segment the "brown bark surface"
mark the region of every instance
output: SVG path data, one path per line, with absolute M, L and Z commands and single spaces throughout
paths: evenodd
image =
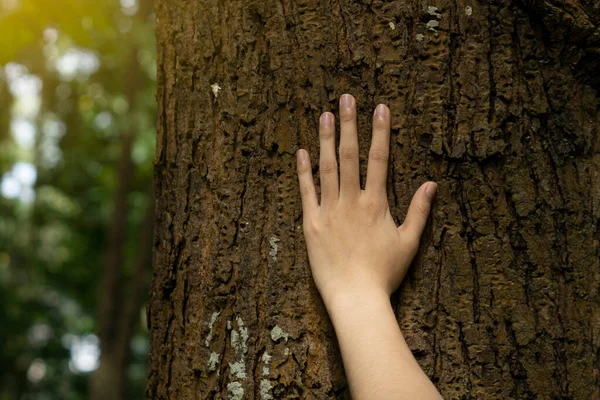
M 598 77 L 600 9 L 591 1 L 419 1 L 215 0 L 157 1 L 159 118 L 156 159 L 157 226 L 154 251 L 154 275 L 148 319 L 151 339 L 148 397 L 160 399 L 250 399 L 293 398 L 324 399 L 349 397 L 333 329 L 311 279 L 302 231 L 302 215 L 293 154 L 300 146 L 311 151 L 315 174 L 318 170 L 317 120 L 322 111 L 336 111 L 339 95 L 348 91 L 357 98 L 363 183 L 370 140 L 370 116 L 378 102 L 389 104 L 393 118 L 388 191 L 391 213 L 401 223 L 414 190 L 427 179 L 439 182 L 438 195 L 418 255 L 394 302 L 400 327 L 419 362 L 446 399 L 600 399 L 600 106 Z

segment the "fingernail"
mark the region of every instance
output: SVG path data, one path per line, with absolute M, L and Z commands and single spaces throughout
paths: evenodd
M 429 182 L 425 188 L 426 195 L 431 198 L 435 195 L 437 188 L 437 184 L 434 182 Z
M 305 163 L 307 159 L 307 153 L 305 150 L 301 149 L 297 151 L 297 160 L 301 163 Z
M 331 126 L 333 123 L 333 114 L 329 112 L 325 112 L 321 117 L 321 121 L 322 125 L 327 126 Z
M 375 115 L 381 118 L 383 118 L 387 116 L 387 108 L 384 104 L 380 104 L 376 107 L 375 111 Z
M 345 94 L 341 96 L 340 104 L 342 108 L 350 108 L 352 105 L 352 96 L 349 94 Z

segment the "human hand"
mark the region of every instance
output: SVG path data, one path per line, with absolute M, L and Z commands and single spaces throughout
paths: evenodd
M 358 143 L 355 99 L 350 95 L 343 95 L 340 99 L 341 131 L 339 148 L 340 160 L 339 182 L 335 143 L 335 125 L 333 113 L 327 112 L 321 115 L 319 128 L 320 156 L 321 202 L 317 199 L 308 151 L 301 149 L 297 152 L 297 168 L 303 208 L 303 227 L 313 279 L 326 304 L 337 295 L 365 293 L 375 290 L 384 292 L 388 297 L 401 283 L 418 249 L 420 238 L 426 224 L 432 200 L 436 192 L 437 184 L 433 182 L 425 182 L 414 194 L 404 223 L 397 227 L 390 213 L 386 191 L 390 134 L 390 112 L 387 106 L 380 104 L 373 115 L 373 129 L 365 189 L 360 188 Z

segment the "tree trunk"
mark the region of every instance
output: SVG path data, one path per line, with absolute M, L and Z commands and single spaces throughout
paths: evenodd
M 156 158 L 157 226 L 154 253 L 154 276 L 149 310 L 150 366 L 147 394 L 149 398 L 192 399 L 350 398 L 334 332 L 310 275 L 301 224 L 302 218 L 294 154 L 300 146 L 308 149 L 318 173 L 317 119 L 322 111 L 336 111 L 339 95 L 348 91 L 357 97 L 362 180 L 365 176 L 372 112 L 378 102 L 389 104 L 393 118 L 388 193 L 392 215 L 401 223 L 414 190 L 427 179 L 439 182 L 438 196 L 416 260 L 393 301 L 399 324 L 419 363 L 447 399 L 600 399 L 600 109 L 598 67 L 600 10 L 582 0 L 564 1 L 449 2 L 281 0 L 157 1 L 159 118 Z
M 143 293 L 148 286 L 147 274 L 151 263 L 151 253 L 155 215 L 154 195 L 149 195 L 150 200 L 143 219 L 139 227 L 139 235 L 132 268 L 133 272 L 132 277 L 128 281 L 124 276 L 123 270 L 125 261 L 124 248 L 130 209 L 128 203 L 132 188 L 135 168 L 132 158 L 132 149 L 137 133 L 132 125 L 129 131 L 122 132 L 120 139 L 120 155 L 117 167 L 117 179 L 110 225 L 107 231 L 107 245 L 102 280 L 99 286 L 97 305 L 97 321 L 101 352 L 99 366 L 90 379 L 90 400 L 119 400 L 124 398 L 127 385 L 127 367 L 130 360 L 130 344 L 144 299 Z M 137 62 L 137 49 L 134 45 L 130 51 L 130 66 L 126 92 L 131 111 L 136 112 L 137 90 L 141 87 L 140 80 L 141 71 Z

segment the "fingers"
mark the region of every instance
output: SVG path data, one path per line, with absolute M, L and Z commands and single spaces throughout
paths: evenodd
M 300 149 L 297 153 L 297 170 L 301 195 L 303 214 L 313 214 L 318 208 L 318 204 L 315 186 L 314 185 L 310 160 L 308 152 L 306 150 Z
M 319 164 L 321 192 L 321 206 L 324 209 L 332 208 L 337 202 L 339 194 L 338 183 L 338 168 L 336 156 L 335 141 L 335 131 L 334 116 L 331 112 L 327 112 L 321 115 L 319 128 L 320 150 L 320 159 Z
M 387 197 L 386 189 L 389 153 L 390 131 L 390 113 L 388 107 L 383 104 L 379 104 L 376 109 L 373 118 L 373 129 L 371 145 L 369 154 L 366 184 L 365 190 L 378 197 Z
M 341 132 L 339 153 L 340 157 L 340 197 L 352 198 L 356 198 L 360 193 L 359 162 L 359 152 L 357 132 L 356 113 L 355 99 L 350 94 L 344 94 L 340 99 L 340 112 Z
M 437 184 L 433 182 L 427 182 L 421 186 L 414 195 L 408 210 L 407 215 L 403 223 L 398 229 L 403 235 L 407 235 L 416 242 L 418 242 L 426 224 L 430 211 L 432 201 L 436 193 L 437 188 Z

